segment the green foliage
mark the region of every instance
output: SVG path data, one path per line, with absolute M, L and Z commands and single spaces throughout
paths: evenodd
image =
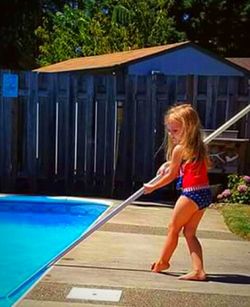
M 25 0 L 21 1 L 11 1 L 1 0 L 0 5 L 1 18 L 0 21 L 0 35 L 1 39 L 0 58 L 0 68 L 22 68 L 31 67 L 34 63 L 34 58 L 30 57 L 30 55 L 36 48 L 34 32 L 30 31 L 38 26 L 40 17 L 40 9 L 38 1 L 29 1 Z
M 185 39 L 185 37 L 184 33 L 178 32 L 176 29 L 175 22 L 173 18 L 168 18 L 167 16 L 167 12 L 164 10 L 162 10 L 157 13 L 155 22 L 153 25 L 148 38 L 148 43 L 151 45 L 168 44 L 166 43 L 173 42 L 177 42 Z
M 176 2 L 172 0 L 150 0 L 146 1 L 140 0 L 136 1 L 128 0 L 122 0 L 118 3 L 122 5 L 129 10 L 130 22 L 130 28 L 128 28 L 130 34 L 131 40 L 131 47 L 143 47 L 159 45 L 181 41 L 186 39 L 184 32 L 178 31 L 176 25 L 174 17 L 169 13 L 170 9 Z
M 250 39 L 250 33 L 245 30 L 250 28 L 250 0 L 241 0 L 237 1 L 225 0 L 209 0 L 205 1 L 195 0 L 181 0 L 177 6 L 172 7 L 171 13 L 176 17 L 177 27 L 179 31 L 185 31 L 188 39 L 197 43 L 201 46 L 217 53 L 223 56 L 232 57 L 249 57 L 249 50 L 246 46 L 245 41 Z
M 228 188 L 218 195 L 217 198 L 219 202 L 229 203 L 250 204 L 250 177 L 248 176 L 241 176 L 234 174 L 228 176 Z
M 246 43 L 250 40 L 250 15 L 250 0 L 209 0 L 205 1 L 195 0 L 82 0 L 75 1 L 61 0 L 22 0 L 0 0 L 1 17 L 0 24 L 0 35 L 1 39 L 0 60 L 1 68 L 24 69 L 30 69 L 35 67 L 36 59 L 39 65 L 43 65 L 53 63 L 76 56 L 85 55 L 92 55 L 177 42 L 188 39 L 207 49 L 228 57 L 250 57 L 250 52 Z M 68 4 L 67 8 L 63 7 Z
M 232 206 L 228 205 L 226 205 L 222 207 L 222 213 L 226 224 L 231 231 L 236 234 L 248 240 L 250 240 L 250 207 L 245 205 L 236 205 Z
M 0 23 L 0 36 L 1 40 L 0 57 L 0 68 L 13 69 L 20 69 L 25 70 L 34 68 L 36 65 L 36 58 L 38 54 L 38 46 L 39 42 L 34 32 L 37 27 L 41 24 L 43 15 L 50 11 L 54 12 L 61 8 L 65 4 L 66 0 L 21 0 L 0 0 L 0 7 L 1 16 Z
M 65 60 L 76 56 L 79 51 L 78 46 L 79 48 L 81 42 L 88 42 L 90 39 L 88 32 L 90 20 L 82 11 L 77 9 L 73 9 L 66 5 L 65 5 L 62 13 L 59 11 L 53 14 L 49 12 L 48 16 L 44 18 L 43 22 L 43 26 L 38 27 L 35 33 L 39 39 L 43 44 L 39 47 L 40 53 L 39 60 L 39 64 L 43 66 L 48 64 Z
M 46 65 L 79 56 L 88 56 L 127 50 L 176 42 L 185 39 L 185 34 L 176 30 L 174 19 L 168 15 L 168 8 L 173 4 L 173 0 L 164 1 L 160 0 L 139 1 L 125 0 L 116 1 L 112 0 L 95 1 L 91 0 L 86 3 L 85 7 L 81 10 L 65 6 L 62 12 L 58 12 L 54 14 L 49 14 L 44 20 L 43 25 L 36 30 L 36 34 L 41 42 L 40 48 L 39 65 Z
M 114 22 L 121 25 L 128 25 L 130 23 L 131 19 L 131 12 L 124 6 L 120 4 L 119 4 L 115 6 L 112 13 L 112 22 Z

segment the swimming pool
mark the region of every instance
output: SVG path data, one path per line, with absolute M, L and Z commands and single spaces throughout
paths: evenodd
M 69 197 L 28 196 L 6 195 L 0 195 L 0 283 L 0 307 L 5 307 L 12 306 L 49 267 L 51 263 L 60 257 L 68 248 L 76 243 L 86 231 L 104 212 L 108 207 L 109 203 L 104 201 L 85 199 L 81 198 Z

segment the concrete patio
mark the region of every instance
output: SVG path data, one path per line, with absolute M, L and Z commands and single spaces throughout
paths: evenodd
M 224 306 L 228 307 L 243 306 L 250 306 L 250 244 L 234 235 L 228 230 L 219 211 L 213 208 L 208 208 L 200 225 L 198 234 L 204 249 L 205 264 L 208 275 L 208 282 L 184 281 L 178 280 L 178 276 L 190 270 L 190 260 L 184 238 L 180 236 L 179 245 L 173 257 L 170 269 L 162 274 L 151 273 L 150 268 L 151 263 L 158 258 L 166 233 L 166 226 L 173 208 L 164 205 L 148 203 L 140 203 L 129 206 L 66 255 L 57 263 L 53 267 L 17 305 L 19 307 L 41 307 L 116 306 L 156 307 L 173 306 Z M 73 287 L 82 288 L 122 290 L 120 301 L 101 300 L 95 299 L 94 294 L 92 299 L 78 299 L 66 298 Z

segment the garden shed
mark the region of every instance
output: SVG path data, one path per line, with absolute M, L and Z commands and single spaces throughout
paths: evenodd
M 3 137 L 11 139 L 6 143 L 0 142 L 1 149 L 6 146 L 11 158 L 4 158 L 1 167 L 1 190 L 11 190 L 16 187 L 28 186 L 30 190 L 57 193 L 111 196 L 123 197 L 129 194 L 143 183 L 153 177 L 157 168 L 164 158 L 164 152 L 161 145 L 164 138 L 163 115 L 166 109 L 174 103 L 190 102 L 196 107 L 200 115 L 204 129 L 208 132 L 215 129 L 248 104 L 250 100 L 250 70 L 229 59 L 224 59 L 190 42 L 179 43 L 101 55 L 72 59 L 37 69 L 32 72 L 18 72 L 18 97 L 1 97 L 2 105 L 9 103 L 6 107 L 2 107 L 0 116 L 4 116 L 4 111 L 12 119 L 4 130 L 12 133 L 8 137 L 2 132 Z M 225 162 L 238 161 L 233 170 L 245 173 L 249 170 L 250 164 L 247 146 L 250 135 L 249 115 L 233 126 L 228 137 L 231 141 L 228 155 L 221 157 Z M 224 168 L 216 171 L 224 174 L 228 171 Z M 1 71 L 1 81 L 4 74 L 12 72 Z M 9 181 L 3 180 L 3 173 L 8 177 Z M 223 150 L 216 143 L 216 150 Z M 237 155 L 240 151 L 240 164 Z

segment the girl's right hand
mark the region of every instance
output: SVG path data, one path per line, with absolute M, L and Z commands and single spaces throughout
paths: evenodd
M 144 185 L 144 194 L 148 194 L 152 193 L 155 189 L 155 186 L 152 184 L 147 183 L 145 184 Z

